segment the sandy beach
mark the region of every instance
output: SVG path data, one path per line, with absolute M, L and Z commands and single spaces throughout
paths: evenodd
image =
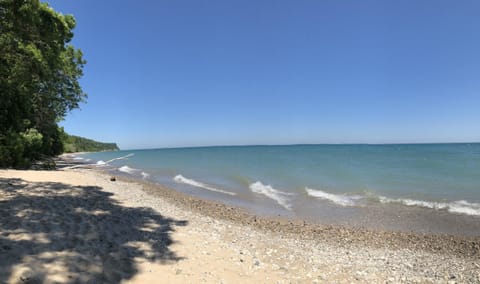
M 30 171 L 0 170 L 0 283 L 262 283 L 480 283 L 480 237 L 424 234 L 367 230 L 335 226 L 325 226 L 296 221 L 259 217 L 241 209 L 189 196 L 158 185 L 118 178 L 111 182 L 109 176 L 96 170 L 80 168 L 51 171 Z

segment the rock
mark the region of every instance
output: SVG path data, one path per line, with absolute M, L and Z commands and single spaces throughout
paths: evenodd
M 110 179 L 110 181 L 114 182 L 115 180 L 116 182 L 116 177 L 115 176 L 111 176 Z

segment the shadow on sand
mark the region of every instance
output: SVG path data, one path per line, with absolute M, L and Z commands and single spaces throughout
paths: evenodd
M 124 207 L 110 197 L 113 194 L 102 191 L 100 187 L 91 187 L 73 186 L 61 183 L 49 183 L 27 182 L 21 179 L 10 179 L 0 178 L 0 283 L 39 283 L 50 282 L 71 283 L 118 283 L 132 278 L 138 270 L 134 260 L 144 260 L 165 263 L 175 262 L 181 258 L 168 248 L 173 242 L 170 235 L 175 226 L 185 226 L 187 222 L 166 218 L 148 208 L 134 208 Z

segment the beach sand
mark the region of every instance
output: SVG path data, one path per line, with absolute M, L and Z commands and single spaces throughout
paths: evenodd
M 79 168 L 50 171 L 30 171 L 0 170 L 0 283 L 215 283 L 396 283 L 400 282 L 443 283 L 480 283 L 480 237 L 425 234 L 368 230 L 337 226 L 325 226 L 296 221 L 259 217 L 241 209 L 189 196 L 157 185 L 120 178 L 113 182 L 108 175 L 94 170 Z

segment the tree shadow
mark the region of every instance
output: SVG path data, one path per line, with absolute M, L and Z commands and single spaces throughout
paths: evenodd
M 27 283 L 57 282 L 64 283 L 118 283 L 123 280 L 131 279 L 138 271 L 136 261 L 157 261 L 163 263 L 175 262 L 182 259 L 168 248 L 173 242 L 170 235 L 175 226 L 186 226 L 187 222 L 164 217 L 149 208 L 138 208 L 124 207 L 111 198 L 112 193 L 103 192 L 99 186 L 74 186 L 61 183 L 47 182 L 27 182 L 21 179 L 12 179 L 0 178 L 0 283 L 12 282 Z

